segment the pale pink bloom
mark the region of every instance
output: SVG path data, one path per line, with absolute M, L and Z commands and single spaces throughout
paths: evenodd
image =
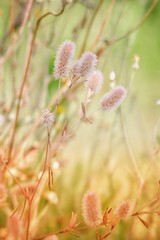
M 101 207 L 100 201 L 96 193 L 92 192 L 89 192 L 84 195 L 82 205 L 82 212 L 84 220 L 87 225 L 92 227 L 97 226 L 101 223 L 102 220 Z
M 122 86 L 117 86 L 105 94 L 102 98 L 100 102 L 101 108 L 104 111 L 109 111 L 117 109 L 119 107 L 126 97 L 127 93 L 127 90 Z
M 128 201 L 124 201 L 118 205 L 115 211 L 115 215 L 119 218 L 121 219 L 125 219 L 129 217 L 130 212 L 131 208 L 130 203 Z
M 101 71 L 97 70 L 95 70 L 88 78 L 86 82 L 86 84 L 87 88 L 91 90 L 92 92 L 97 93 L 99 92 L 102 86 L 103 82 L 103 75 Z
M 82 61 L 78 60 L 74 63 L 73 67 L 72 72 L 74 78 L 79 77 L 80 77 L 80 72 L 81 62 Z
M 85 52 L 80 59 L 80 75 L 83 77 L 87 77 L 95 70 L 97 63 L 97 57 L 94 53 L 90 52 Z
M 73 42 L 69 41 L 64 41 L 60 46 L 57 52 L 55 61 L 54 70 L 54 78 L 57 79 L 61 78 L 61 79 L 66 77 L 67 75 L 68 77 L 69 70 L 74 54 L 75 48 L 75 44 Z

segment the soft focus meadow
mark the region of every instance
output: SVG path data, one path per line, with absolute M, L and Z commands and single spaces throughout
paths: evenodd
M 160 240 L 160 99 L 160 34 L 158 30 L 160 25 L 160 5 L 158 0 L 0 0 L 0 157 L 0 240 L 72 240 L 76 239 L 109 240 Z

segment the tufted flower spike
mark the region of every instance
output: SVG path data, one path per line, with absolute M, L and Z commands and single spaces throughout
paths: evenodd
M 85 52 L 80 59 L 80 75 L 85 78 L 86 78 L 95 70 L 97 63 L 97 57 L 94 53 L 90 52 Z
M 89 192 L 84 195 L 82 205 L 82 211 L 84 220 L 87 225 L 91 227 L 97 226 L 101 223 L 102 219 L 101 208 L 100 201 L 96 193 L 92 192 Z
M 115 87 L 104 95 L 101 100 L 100 102 L 101 108 L 104 111 L 109 111 L 117 109 L 119 107 L 126 97 L 127 93 L 127 90 L 122 86 L 117 86 Z
M 116 216 L 121 219 L 125 219 L 128 218 L 128 217 L 130 213 L 130 208 L 131 210 L 130 203 L 128 201 L 124 201 L 122 202 L 121 202 L 117 208 L 116 207 L 115 214 Z
M 54 70 L 54 78 L 57 79 L 62 79 L 68 76 L 69 70 L 74 54 L 75 48 L 75 44 L 71 41 L 64 41 L 60 46 L 57 52 L 55 61 Z
M 86 82 L 86 85 L 88 89 L 95 93 L 98 93 L 100 90 L 102 86 L 103 82 L 103 75 L 101 71 L 95 70 L 88 78 Z

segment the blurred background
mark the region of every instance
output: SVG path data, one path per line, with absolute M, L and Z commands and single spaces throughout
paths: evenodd
M 51 158 L 54 175 L 54 183 L 53 190 L 49 191 L 44 185 L 38 207 L 39 216 L 37 222 L 32 226 L 33 236 L 39 235 L 63 229 L 69 221 L 72 210 L 78 214 L 79 221 L 83 223 L 81 211 L 81 200 L 85 192 L 89 190 L 97 192 L 102 200 L 103 210 L 108 206 L 113 208 L 120 202 L 127 199 L 134 203 L 136 210 L 154 199 L 159 190 L 160 154 L 160 66 L 160 35 L 159 31 L 160 21 L 160 1 L 142 0 L 74 0 L 68 2 L 63 13 L 59 17 L 49 16 L 44 18 L 40 25 L 35 42 L 26 84 L 24 89 L 13 152 L 15 157 L 10 166 L 18 178 L 25 184 L 35 181 L 42 166 L 46 132 L 44 126 L 34 125 L 40 117 L 42 112 L 57 94 L 58 84 L 53 78 L 53 71 L 54 61 L 57 49 L 62 42 L 66 40 L 74 41 L 76 45 L 76 56 L 77 60 L 84 51 L 92 51 L 98 55 L 98 69 L 104 73 L 104 83 L 101 91 L 94 99 L 87 110 L 87 114 L 91 118 L 93 125 L 82 121 L 75 130 L 72 136 L 63 143 L 55 154 Z M 54 0 L 0 0 L 0 7 L 0 139 L 1 149 L 7 150 L 10 142 L 19 92 L 37 19 L 45 13 L 51 11 L 58 12 L 66 1 Z M 160 240 L 159 217 L 154 215 L 148 215 L 144 218 L 149 224 L 149 230 L 135 218 L 119 224 L 108 239 L 147 239 Z M 80 104 L 85 99 L 86 91 L 85 86 L 81 86 L 73 91 L 61 102 L 58 110 L 56 123 L 52 130 L 52 141 L 54 150 L 54 142 L 61 130 L 66 119 L 70 128 L 79 119 L 81 108 Z M 123 117 L 120 110 L 114 112 L 104 113 L 99 110 L 99 103 L 101 96 L 111 88 L 114 84 L 126 86 L 128 93 L 127 97 L 122 107 Z M 8 216 L 14 209 L 20 198 L 11 196 L 16 186 L 12 179 L 6 174 L 4 182 L 6 186 L 7 196 L 0 204 L 0 236 L 5 236 Z M 136 175 L 132 162 L 133 154 L 144 182 L 141 187 Z M 81 239 L 91 238 L 95 239 L 95 231 L 87 231 L 81 234 Z M 76 239 L 69 235 L 59 236 L 59 239 Z M 159 210 L 159 201 L 150 211 Z M 54 112 L 55 105 L 51 107 Z

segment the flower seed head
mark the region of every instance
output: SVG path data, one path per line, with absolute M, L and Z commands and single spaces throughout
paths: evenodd
M 104 111 L 109 111 L 117 109 L 119 107 L 126 97 L 127 93 L 126 89 L 122 86 L 117 86 L 105 94 L 102 98 L 100 102 L 101 108 Z
M 86 84 L 87 88 L 91 90 L 92 92 L 97 93 L 99 92 L 102 86 L 103 82 L 103 75 L 101 71 L 95 70 L 88 78 Z
M 75 44 L 73 42 L 69 41 L 64 41 L 60 46 L 57 52 L 55 61 L 54 70 L 54 77 L 55 79 L 64 78 L 68 75 L 70 66 L 74 55 L 75 48 Z
M 80 74 L 81 76 L 86 78 L 87 77 L 95 70 L 97 63 L 97 57 L 94 53 L 90 52 L 85 52 L 80 59 Z
M 119 204 L 119 207 L 118 205 L 115 211 L 115 215 L 121 219 L 125 219 L 129 216 L 131 207 L 130 208 L 130 203 L 127 201 L 123 201 L 123 202 Z
M 87 225 L 92 227 L 94 226 L 98 226 L 101 222 L 102 218 L 101 209 L 100 201 L 96 193 L 92 192 L 89 192 L 84 195 L 82 205 L 82 211 L 84 220 Z
M 81 74 L 80 73 L 81 62 L 82 61 L 78 60 L 74 63 L 73 67 L 72 72 L 74 78 L 76 78 L 80 77 Z
M 42 123 L 48 127 L 51 127 L 49 126 L 53 125 L 55 118 L 53 113 L 52 113 L 47 109 L 43 111 L 42 119 Z

